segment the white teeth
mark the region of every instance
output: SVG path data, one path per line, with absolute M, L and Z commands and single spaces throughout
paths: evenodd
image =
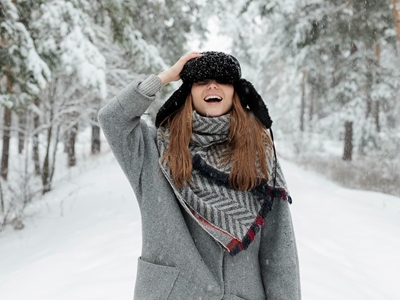
M 214 95 L 209 95 L 211 96 L 208 96 L 204 99 L 206 100 L 211 99 L 215 99 L 216 98 L 222 100 L 222 97 Z

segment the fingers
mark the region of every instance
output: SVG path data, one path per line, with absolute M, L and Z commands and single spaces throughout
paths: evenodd
M 171 68 L 175 74 L 178 78 L 179 80 L 179 74 L 183 68 L 186 63 L 187 62 L 192 59 L 197 57 L 201 56 L 201 53 L 199 52 L 192 52 L 190 53 L 185 55 L 180 58 Z
M 202 54 L 203 53 L 194 51 L 188 54 L 192 57 L 198 57 L 202 55 Z
M 163 85 L 165 85 L 172 81 L 176 81 L 180 79 L 180 73 L 187 61 L 191 60 L 191 59 L 199 57 L 202 55 L 200 52 L 194 51 L 182 56 L 171 68 L 167 70 L 162 72 L 158 75 L 161 79 Z
M 195 51 L 193 51 L 187 54 L 188 55 L 201 55 L 201 52 Z
M 197 56 L 201 55 L 201 52 L 195 51 L 190 52 L 188 55 L 193 55 Z
M 194 58 L 198 57 L 202 55 L 200 52 L 194 51 L 192 52 L 191 52 L 181 57 L 181 59 L 188 61 L 189 60 L 193 58 Z

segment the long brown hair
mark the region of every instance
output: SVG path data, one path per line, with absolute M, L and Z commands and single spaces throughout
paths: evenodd
M 232 108 L 230 112 L 230 131 L 226 145 L 228 150 L 224 152 L 223 161 L 232 165 L 229 177 L 229 183 L 230 187 L 237 190 L 246 191 L 254 188 L 259 184 L 261 179 L 268 180 L 267 161 L 267 154 L 271 156 L 272 142 L 265 128 L 259 120 L 248 110 L 242 107 L 238 96 L 234 92 Z M 170 131 L 170 140 L 168 148 L 162 159 L 168 163 L 175 184 L 180 188 L 184 186 L 191 180 L 192 166 L 192 157 L 189 149 L 189 145 L 192 133 L 192 117 L 193 107 L 191 94 L 186 100 L 184 105 L 175 113 L 168 117 L 163 123 L 167 121 Z

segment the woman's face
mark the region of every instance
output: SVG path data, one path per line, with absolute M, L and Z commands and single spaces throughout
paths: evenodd
M 229 84 L 222 84 L 212 79 L 201 82 L 197 82 L 192 84 L 191 94 L 193 102 L 194 109 L 201 115 L 208 117 L 217 117 L 223 115 L 227 113 L 231 110 L 233 100 L 234 90 L 233 86 Z

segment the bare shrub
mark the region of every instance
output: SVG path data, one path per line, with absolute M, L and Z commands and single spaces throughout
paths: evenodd
M 305 168 L 309 168 L 334 181 L 345 187 L 380 192 L 397 196 L 400 196 L 400 174 L 398 170 L 400 170 L 400 158 L 396 159 L 359 157 L 357 160 L 351 161 L 344 161 L 339 157 L 320 157 L 317 156 L 313 157 L 300 158 L 297 162 Z

